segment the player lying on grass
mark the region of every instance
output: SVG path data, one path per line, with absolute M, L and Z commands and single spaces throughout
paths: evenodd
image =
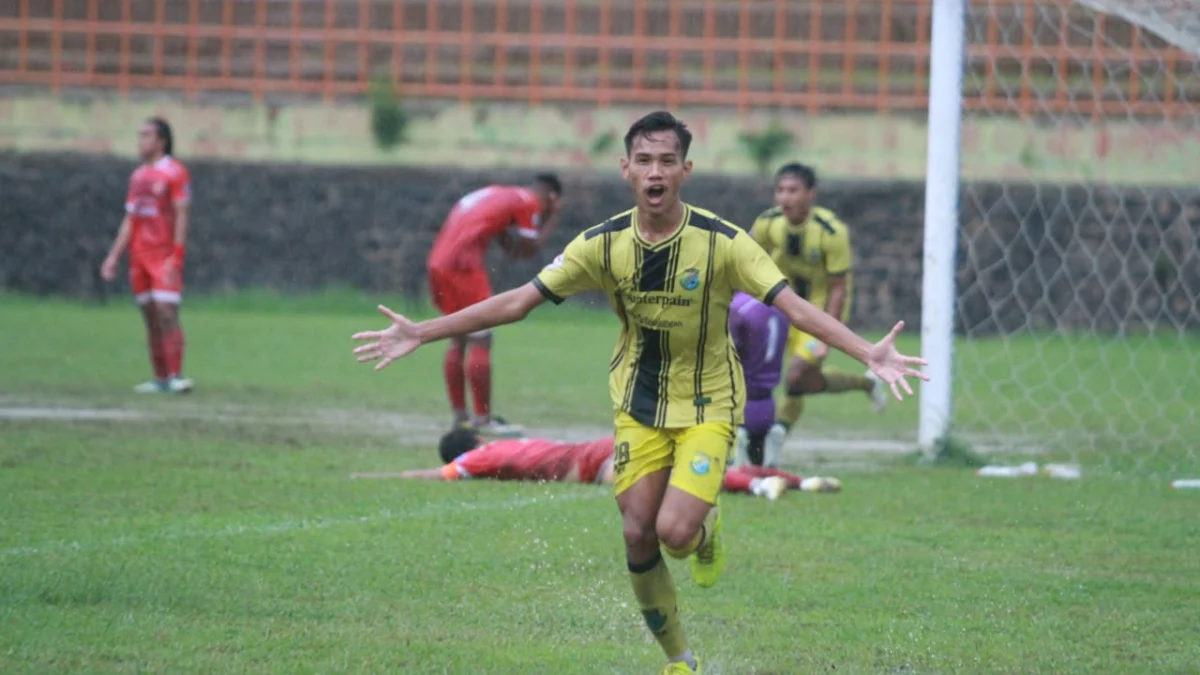
M 853 295 L 852 256 L 849 228 L 830 210 L 816 205 L 817 177 L 813 168 L 793 162 L 781 167 L 776 175 L 773 207 L 759 216 L 751 228 L 752 235 L 787 276 L 795 292 L 830 315 L 844 322 L 850 319 Z M 786 349 L 791 358 L 788 367 L 786 393 L 777 413 L 779 424 L 769 433 L 782 437 L 802 416 L 805 396 L 856 391 L 867 393 L 876 412 L 881 412 L 887 402 L 886 385 L 869 370 L 864 373 L 851 373 L 823 364 L 829 350 L 825 341 L 798 328 L 790 327 Z
M 529 283 L 449 315 L 418 324 L 381 306 L 392 325 L 382 330 L 360 332 L 351 337 L 364 343 L 354 350 L 360 362 L 379 361 L 378 370 L 427 343 L 519 321 L 548 299 L 557 305 L 570 296 L 595 289 L 604 292 L 622 324 L 610 364 L 609 387 L 615 412 L 614 489 L 622 516 L 628 571 L 645 622 L 668 658 L 663 674 L 697 673 L 702 668 L 689 647 L 678 612 L 676 588 L 661 552 L 689 561 L 694 582 L 703 587 L 713 587 L 726 565 L 718 497 L 726 467 L 732 460 L 735 429 L 743 420 L 744 373 L 728 335 L 729 306 L 736 290 L 779 308 L 793 325 L 867 365 L 900 398 L 911 390 L 906 377 L 928 378 L 913 368 L 925 361 L 898 353 L 893 342 L 904 326 L 900 322 L 875 346 L 796 294 L 770 258 L 748 233 L 706 210 L 684 203 L 679 193 L 693 166 L 687 156 L 693 135 L 683 123 L 662 110 L 642 117 L 627 131 L 621 169 L 635 196 L 637 206 L 579 234 L 555 261 Z
M 570 443 L 541 439 L 498 440 L 482 445 L 480 437 L 472 430 L 464 428 L 454 430 L 443 436 L 439 443 L 439 453 L 445 465 L 439 468 L 413 470 L 395 473 L 355 473 L 354 478 L 389 478 L 446 480 L 487 479 L 506 481 L 534 481 L 609 484 L 613 483 L 613 439 L 609 438 L 580 443 Z M 748 466 L 731 468 L 725 474 L 722 486 L 724 492 L 747 493 L 775 500 L 789 489 L 817 492 L 838 492 L 842 485 L 837 479 L 821 477 L 805 478 L 778 470 Z
M 130 286 L 144 319 L 154 379 L 137 386 L 137 393 L 185 393 L 191 391 L 193 383 L 181 375 L 184 352 L 184 335 L 179 316 L 183 279 L 184 247 L 188 230 L 191 195 L 190 176 L 187 168 L 172 155 L 173 145 L 172 129 L 165 120 L 155 117 L 146 121 L 138 130 L 138 151 L 142 164 L 131 174 L 125 204 L 126 214 L 100 270 L 102 278 L 109 281 L 115 279 L 121 255 L 128 247 Z
M 537 175 L 529 187 L 491 185 L 465 195 L 455 205 L 446 218 L 429 254 L 427 265 L 428 283 L 434 306 L 447 315 L 491 297 L 491 289 L 483 258 L 487 248 L 494 239 L 506 254 L 514 258 L 526 258 L 537 252 L 554 230 L 562 187 L 555 174 L 546 173 Z M 492 416 L 491 401 L 492 384 L 490 358 L 492 339 L 491 329 L 484 329 L 451 338 L 444 360 L 443 371 L 455 425 L 471 425 L 482 433 L 495 436 L 520 436 L 521 429 Z M 469 381 L 474 415 L 467 416 L 466 386 Z

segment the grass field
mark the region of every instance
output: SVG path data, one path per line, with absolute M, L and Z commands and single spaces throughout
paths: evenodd
M 0 410 L 60 417 L 0 420 L 0 673 L 651 673 L 661 662 L 636 610 L 622 562 L 620 524 L 608 487 L 531 484 L 409 484 L 350 481 L 350 472 L 435 466 L 431 442 L 446 422 L 437 347 L 379 374 L 352 362 L 350 332 L 383 324 L 370 298 L 338 294 L 287 300 L 259 294 L 188 302 L 188 370 L 200 387 L 190 398 L 145 400 L 126 392 L 148 371 L 137 313 L 125 303 L 101 307 L 0 296 Z M 725 500 L 732 558 L 722 583 L 707 592 L 691 585 L 685 565 L 674 565 L 684 619 L 708 673 L 1195 673 L 1200 654 L 1194 631 L 1200 623 L 1200 493 L 1171 490 L 1154 477 L 1163 466 L 1188 467 L 1199 432 L 1194 414 L 1169 418 L 1183 408 L 1196 345 L 1137 338 L 1117 345 L 1080 340 L 972 344 L 964 349 L 962 392 L 958 421 L 977 431 L 1003 425 L 1001 415 L 1028 415 L 1022 433 L 1038 436 L 1069 424 L 1105 424 L 1110 436 L 1143 432 L 1145 447 L 1098 443 L 1066 454 L 1096 463 L 1079 482 L 979 479 L 963 469 L 918 469 L 893 456 L 855 464 L 836 453 L 789 455 L 799 467 L 836 467 L 847 488 L 839 495 L 789 495 L 775 504 L 750 498 Z M 539 309 L 529 322 L 500 331 L 495 362 L 500 413 L 559 435 L 604 434 L 609 417 L 604 371 L 616 327 L 613 320 L 578 309 Z M 846 396 L 810 402 L 805 435 L 844 440 L 912 438 L 916 401 L 864 416 L 865 401 Z M 1078 407 L 1055 391 L 1105 390 L 1117 354 L 1144 384 L 1173 385 L 1162 402 L 1105 396 Z M 1023 393 L 986 376 L 1022 367 Z M 1052 386 L 1069 374 L 1072 388 Z

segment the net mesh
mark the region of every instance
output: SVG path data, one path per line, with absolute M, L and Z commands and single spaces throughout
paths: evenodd
M 1196 179 L 1200 172 L 1200 1 L 1090 0 L 1084 4 L 972 3 L 968 11 L 965 92 L 975 92 L 989 103 L 964 113 L 961 159 L 963 174 L 956 318 L 955 432 L 981 449 L 1078 462 L 1088 469 L 1142 475 L 1200 473 L 1200 310 L 1200 194 Z M 1019 146 L 1019 160 L 1002 168 L 1003 180 L 973 174 L 989 145 Z

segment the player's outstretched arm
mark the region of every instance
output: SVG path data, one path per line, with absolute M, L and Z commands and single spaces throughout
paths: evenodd
M 352 338 L 366 343 L 354 349 L 360 363 L 379 361 L 375 369 L 380 370 L 395 360 L 411 353 L 421 345 L 455 336 L 468 334 L 519 321 L 545 300 L 544 295 L 531 283 L 495 296 L 449 315 L 420 323 L 416 323 L 382 305 L 377 309 L 392 321 L 392 325 L 384 330 L 355 333 Z
M 784 288 L 774 297 L 774 303 L 797 329 L 811 334 L 826 344 L 840 350 L 864 364 L 891 387 L 893 393 L 898 400 L 903 400 L 902 390 L 909 395 L 914 394 L 906 378 L 913 377 L 928 381 L 929 377 L 913 367 L 927 364 L 922 358 L 900 354 L 895 347 L 895 339 L 904 327 L 904 321 L 899 321 L 882 340 L 873 345 L 852 331 L 839 321 L 802 298 L 789 288 Z

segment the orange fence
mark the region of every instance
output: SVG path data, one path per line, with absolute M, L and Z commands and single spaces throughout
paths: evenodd
M 207 92 L 243 92 L 259 99 L 283 94 L 334 97 L 364 93 L 374 75 L 395 79 L 406 97 L 582 103 L 601 106 L 622 103 L 751 107 L 776 106 L 815 111 L 829 109 L 905 110 L 923 108 L 927 99 L 931 0 L 0 0 L 0 82 L 62 89 L 68 87 L 173 90 L 192 96 Z M 1061 0 L 975 1 L 968 17 L 968 60 L 964 104 L 967 109 L 1026 114 L 1193 115 L 1200 96 L 1200 62 L 1116 17 L 1097 15 Z

